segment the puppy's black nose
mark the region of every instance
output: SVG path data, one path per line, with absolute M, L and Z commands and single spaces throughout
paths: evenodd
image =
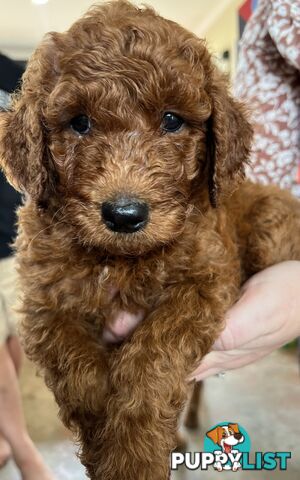
M 145 226 L 148 220 L 149 209 L 147 204 L 135 199 L 121 198 L 114 201 L 103 203 L 101 208 L 102 218 L 106 226 L 111 230 L 115 232 L 132 233 L 139 231 Z
M 240 440 L 242 438 L 242 434 L 240 433 L 234 433 L 234 438 L 238 440 Z

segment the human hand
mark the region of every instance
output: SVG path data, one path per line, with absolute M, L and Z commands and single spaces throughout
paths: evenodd
M 141 310 L 136 314 L 134 314 L 121 310 L 111 322 L 105 326 L 103 333 L 103 339 L 106 343 L 111 344 L 120 343 L 124 340 L 135 330 L 139 323 L 143 320 L 144 316 L 143 310 Z
M 300 262 L 294 261 L 288 261 L 271 267 L 253 276 L 242 288 L 242 295 L 240 299 L 228 312 L 226 316 L 226 326 L 219 338 L 215 343 L 211 352 L 205 356 L 201 363 L 194 373 L 193 378 L 200 380 L 221 372 L 225 370 L 235 369 L 252 363 L 300 335 Z M 109 343 L 120 343 L 132 333 L 144 316 L 142 310 L 137 316 L 126 312 L 120 312 L 111 324 L 104 331 L 104 339 Z
M 300 262 L 294 261 L 288 261 L 268 268 L 252 277 L 242 288 L 242 295 L 238 302 L 229 310 L 226 316 L 226 326 L 218 339 L 215 343 L 211 352 L 205 356 L 199 366 L 191 377 L 198 381 L 227 370 L 236 369 L 256 361 L 300 335 Z

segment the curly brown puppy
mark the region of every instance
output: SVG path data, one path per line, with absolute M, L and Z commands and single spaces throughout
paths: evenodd
M 23 338 L 27 353 L 42 369 L 59 405 L 62 420 L 78 434 L 82 446 L 81 458 L 92 480 L 166 480 L 169 475 L 168 453 L 174 448 L 177 419 L 188 394 L 188 376 L 211 347 L 222 326 L 225 312 L 238 297 L 241 283 L 253 273 L 276 262 L 300 258 L 300 205 L 288 193 L 243 182 L 245 164 L 248 160 L 252 133 L 242 105 L 231 98 L 226 81 L 214 66 L 204 42 L 174 23 L 158 16 L 150 8 L 138 9 L 123 0 L 94 7 L 64 34 L 52 33 L 46 37 L 29 62 L 21 90 L 13 100 L 11 111 L 1 113 L 1 164 L 11 183 L 26 194 L 26 202 L 19 212 L 19 231 L 17 253 L 23 292 Z M 120 310 L 136 312 L 147 311 L 146 317 L 129 340 L 118 347 L 107 347 L 102 340 L 103 325 Z

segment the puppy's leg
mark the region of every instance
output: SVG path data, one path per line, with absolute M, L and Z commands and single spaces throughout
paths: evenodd
M 117 353 L 111 367 L 110 377 L 111 389 L 110 397 L 107 407 L 107 421 L 103 432 L 95 433 L 96 442 L 83 448 L 90 451 L 88 470 L 93 480 L 169 480 L 169 455 L 175 444 L 175 435 L 178 417 L 186 401 L 188 388 L 188 378 L 204 354 L 208 352 L 220 329 L 220 325 L 227 307 L 218 295 L 208 300 L 194 285 L 174 287 L 169 294 L 169 298 L 140 325 L 130 340 Z
M 202 382 L 196 382 L 191 388 L 191 393 L 189 394 L 189 398 L 187 402 L 184 410 L 179 422 L 180 426 L 182 425 L 191 430 L 199 429 L 199 413 L 200 401 L 202 386 Z M 187 437 L 185 433 L 180 430 L 178 430 L 176 434 L 176 446 L 175 451 L 182 452 L 186 452 L 188 443 Z
M 198 429 L 199 427 L 199 412 L 201 397 L 202 390 L 203 386 L 203 382 L 195 382 L 193 390 L 192 395 L 188 404 L 188 408 L 185 419 L 184 424 L 187 428 L 192 429 Z
M 74 426 L 78 412 L 95 413 L 101 411 L 106 390 L 107 376 L 107 362 L 104 348 L 90 333 L 87 326 L 82 319 L 74 317 L 74 312 L 68 315 L 64 312 L 57 316 L 50 313 L 32 313 L 25 318 L 21 329 L 24 346 L 28 357 L 36 363 L 42 369 L 47 384 L 54 394 L 57 402 L 60 407 L 60 413 L 63 421 L 69 427 Z
M 278 189 L 265 187 L 251 207 L 247 214 L 247 222 L 249 226 L 249 230 L 246 236 L 246 244 L 244 264 L 247 277 L 274 264 L 288 260 L 300 260 L 300 202 L 294 198 L 287 192 Z

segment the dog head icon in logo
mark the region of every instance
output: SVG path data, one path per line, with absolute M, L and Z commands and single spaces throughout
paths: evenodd
M 218 426 L 211 430 L 207 432 L 207 436 L 212 439 L 213 442 L 217 444 L 221 447 L 223 452 L 227 453 L 231 453 L 233 446 L 237 445 L 238 443 L 242 443 L 244 440 L 244 436 L 240 433 L 239 429 L 238 424 L 234 423 L 230 423 L 223 426 Z
M 223 423 L 217 425 L 206 433 L 206 437 L 211 440 L 208 445 L 206 440 L 207 451 L 213 451 L 216 456 L 216 460 L 213 467 L 218 471 L 227 470 L 237 471 L 241 466 L 239 460 L 241 456 L 241 452 L 246 450 L 245 449 L 240 447 L 245 441 L 246 432 L 240 430 L 238 423 Z M 245 445 L 247 451 L 249 446 Z M 213 447 L 211 444 L 213 441 Z

